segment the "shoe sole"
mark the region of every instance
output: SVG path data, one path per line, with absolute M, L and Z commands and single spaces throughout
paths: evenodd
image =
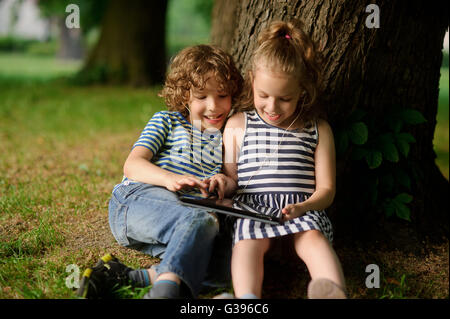
M 332 281 L 327 279 L 322 278 L 320 279 L 316 279 L 311 281 L 308 286 L 308 299 L 347 299 L 345 292 L 336 284 Z

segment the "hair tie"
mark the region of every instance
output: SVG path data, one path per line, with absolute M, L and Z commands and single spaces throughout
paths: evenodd
M 289 34 L 285 34 L 285 38 L 287 39 L 291 39 L 291 36 Z

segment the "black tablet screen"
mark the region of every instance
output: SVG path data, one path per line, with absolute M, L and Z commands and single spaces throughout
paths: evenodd
M 254 205 L 226 198 L 221 200 L 215 197 L 211 197 L 206 199 L 198 199 L 180 198 L 181 201 L 187 205 L 210 210 L 221 213 L 233 215 L 237 217 L 248 218 L 276 225 L 282 224 L 281 211 L 282 210 L 269 207 Z

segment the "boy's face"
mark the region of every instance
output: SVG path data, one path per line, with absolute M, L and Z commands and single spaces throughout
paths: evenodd
M 226 92 L 219 91 L 219 85 L 213 76 L 207 75 L 207 80 L 204 89 L 192 88 L 190 92 L 189 107 L 190 111 L 189 122 L 202 131 L 206 129 L 215 128 L 220 130 L 223 126 L 231 109 L 231 96 Z

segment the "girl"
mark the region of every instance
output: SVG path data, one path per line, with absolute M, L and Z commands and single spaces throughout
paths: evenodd
M 232 278 L 235 295 L 240 298 L 260 298 L 263 279 L 263 259 L 274 238 L 281 236 L 290 236 L 297 254 L 306 264 L 312 279 L 308 288 L 308 298 L 345 298 L 345 282 L 339 261 L 330 243 L 332 239 L 332 229 L 329 219 L 323 210 L 332 203 L 335 193 L 335 153 L 333 135 L 328 123 L 320 118 L 317 104 L 320 74 L 313 43 L 302 30 L 299 22 L 274 22 L 258 37 L 258 46 L 253 55 L 247 81 L 252 110 L 236 114 L 227 122 L 224 134 L 225 157 L 224 172 L 228 176 L 226 193 L 228 197 L 236 188 L 236 199 L 255 205 L 279 208 L 285 221 L 282 226 L 274 226 L 246 219 L 238 219 L 235 224 L 232 257 Z
M 124 165 L 124 177 L 121 183 L 115 186 L 109 205 L 109 221 L 112 233 L 120 245 L 137 249 L 152 256 L 161 258 L 161 263 L 150 269 L 132 270 L 108 254 L 90 271 L 79 294 L 83 296 L 100 297 L 115 285 L 128 284 L 128 280 L 138 286 L 154 285 L 145 298 L 166 298 L 195 297 L 205 276 L 211 257 L 214 241 L 219 232 L 218 222 L 216 217 L 202 210 L 182 206 L 178 196 L 202 197 L 208 194 L 211 181 L 217 186 L 219 195 L 223 196 L 223 186 L 224 175 L 219 174 L 222 168 L 222 138 L 221 131 L 236 99 L 240 94 L 243 80 L 231 57 L 216 46 L 199 45 L 182 50 L 173 60 L 161 96 L 165 98 L 169 110 L 156 113 L 150 120 L 132 149 Z M 95 287 L 91 295 L 88 291 L 90 286 Z

